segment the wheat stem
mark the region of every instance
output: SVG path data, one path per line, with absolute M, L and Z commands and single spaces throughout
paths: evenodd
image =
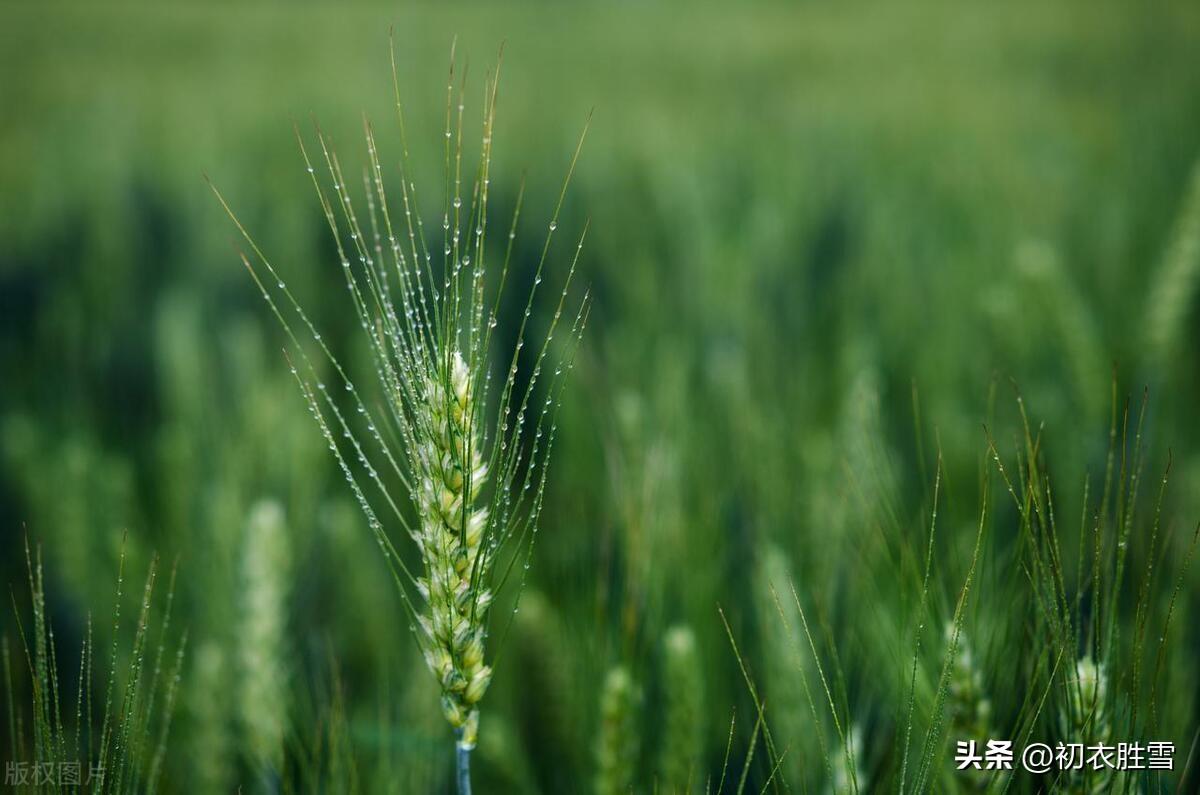
M 464 728 L 459 728 L 455 731 L 456 745 L 456 781 L 458 795 L 471 795 L 470 768 L 470 754 L 474 744 L 463 740 Z

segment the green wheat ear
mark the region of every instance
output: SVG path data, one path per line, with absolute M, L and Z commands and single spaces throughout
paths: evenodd
M 797 644 L 801 618 L 789 590 L 794 580 L 792 567 L 785 552 L 778 544 L 768 541 L 761 547 L 756 564 L 754 583 L 754 599 L 760 638 L 764 699 L 770 703 L 773 721 L 772 727 L 784 756 L 781 776 L 786 781 L 800 781 L 805 772 L 806 763 L 818 768 L 824 764 L 813 759 L 826 756 L 816 748 L 813 727 L 817 716 L 806 699 L 804 684 L 811 672 L 807 657 Z
M 623 795 L 629 791 L 635 779 L 640 744 L 637 729 L 640 692 L 630 672 L 623 666 L 616 666 L 608 670 L 600 696 L 600 722 L 595 744 L 595 771 L 594 790 L 597 795 Z
M 242 607 L 238 647 L 240 670 L 238 707 L 247 753 L 268 782 L 281 773 L 286 725 L 287 679 L 286 618 L 289 560 L 284 512 L 280 504 L 272 500 L 263 500 L 252 506 L 246 525 L 242 556 Z
M 845 753 L 839 754 L 831 760 L 833 771 L 826 791 L 835 795 L 844 795 L 861 792 L 868 777 L 862 765 L 862 757 L 864 750 L 862 728 L 858 723 L 851 723 L 845 741 Z
M 661 791 L 672 795 L 690 792 L 699 775 L 702 758 L 704 735 L 704 694 L 703 673 L 694 632 L 689 627 L 680 625 L 670 628 L 664 636 L 662 677 L 664 694 L 664 709 L 660 757 Z
M 1068 743 L 1082 744 L 1084 748 L 1103 743 L 1111 744 L 1115 741 L 1109 700 L 1110 696 L 1109 680 L 1106 666 L 1089 655 L 1077 659 L 1073 671 L 1068 674 L 1065 684 L 1065 696 L 1062 700 L 1060 715 L 1060 729 Z M 1113 790 L 1115 776 L 1111 768 L 1092 770 L 1085 765 L 1083 769 L 1066 771 L 1063 790 L 1071 793 L 1103 793 Z
M 338 158 L 317 129 L 318 158 L 313 158 L 298 132 L 302 155 L 338 253 L 340 267 L 371 356 L 380 406 L 352 381 L 280 275 L 217 193 L 257 260 L 243 259 L 264 298 L 293 344 L 292 372 L 392 571 L 408 619 L 440 691 L 442 710 L 457 738 L 460 791 L 469 791 L 467 764 L 479 730 L 479 705 L 493 677 L 487 656 L 493 598 L 515 571 L 521 586 L 540 517 L 561 392 L 587 318 L 588 301 L 585 293 L 566 332 L 563 316 L 586 228 L 579 238 L 544 332 L 535 336 L 530 321 L 566 191 L 583 140 L 581 136 L 557 202 L 524 305 L 509 334 L 516 341 L 510 351 L 493 351 L 523 197 L 521 190 L 498 267 L 489 258 L 488 202 L 498 71 L 485 79 L 481 152 L 474 174 L 463 173 L 464 88 L 456 88 L 453 64 L 448 82 L 444 150 L 447 189 L 440 220 L 442 244 L 432 243 L 415 209 L 420 206 L 413 182 L 393 56 L 392 68 L 400 135 L 399 214 L 394 217 L 373 127 L 365 123 L 368 163 L 363 182 L 366 213 L 361 215 Z M 297 335 L 307 336 L 332 368 L 339 389 L 328 387 Z M 394 545 L 395 530 L 409 536 L 419 553 L 416 565 Z M 504 357 L 500 377 L 494 379 L 490 363 L 497 352 Z M 463 178 L 473 186 L 464 198 Z M 518 380 L 519 361 L 528 365 Z
M 227 714 L 230 707 L 229 701 L 232 694 L 230 665 L 223 645 L 219 640 L 210 639 L 201 643 L 196 650 L 186 702 L 190 728 L 187 744 L 191 754 L 210 761 L 206 764 L 196 763 L 189 779 L 195 791 L 204 795 L 229 792 L 233 775 L 229 761 L 234 758 L 235 739 L 231 735 Z
M 983 674 L 965 631 L 960 630 L 956 642 L 954 622 L 946 623 L 944 634 L 947 647 L 956 646 L 946 696 L 946 715 L 948 726 L 947 740 L 951 743 L 961 740 L 975 740 L 981 748 L 986 745 L 986 741 L 996 736 L 992 730 L 992 705 L 984 688 Z M 969 769 L 959 773 L 964 789 L 971 791 L 987 791 L 990 777 L 985 771 Z

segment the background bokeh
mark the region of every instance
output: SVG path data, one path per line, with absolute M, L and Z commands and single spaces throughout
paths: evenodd
M 468 66 L 468 130 L 477 126 L 484 76 L 505 43 L 492 188 L 496 225 L 505 224 L 523 174 L 527 199 L 518 246 L 518 276 L 528 279 L 573 148 L 590 109 L 596 109 L 552 252 L 550 279 L 561 278 L 585 220 L 592 224 L 579 268 L 595 306 L 564 406 L 549 494 L 525 595 L 487 698 L 477 774 L 496 791 L 577 791 L 591 786 L 605 671 L 624 665 L 641 689 L 637 780 L 654 779 L 673 673 L 663 643 L 671 627 L 688 626 L 698 641 L 696 781 L 719 774 L 735 709 L 734 767 L 746 758 L 754 714 L 718 605 L 782 724 L 807 737 L 832 730 L 786 708 L 796 698 L 765 583 L 795 580 L 839 654 L 850 711 L 865 735 L 867 774 L 887 777 L 903 709 L 912 609 L 921 591 L 910 570 L 927 532 L 937 450 L 944 460 L 934 605 L 944 621 L 969 563 L 988 465 L 986 426 L 1004 452 L 1016 449 L 1016 388 L 1042 432 L 1059 505 L 1078 524 L 1085 474 L 1102 477 L 1113 401 L 1150 390 L 1145 429 L 1149 484 L 1172 458 L 1163 561 L 1181 558 L 1200 510 L 1200 165 L 1200 9 L 1193 4 L 617 4 L 7 3 L 0 5 L 0 572 L 21 593 L 26 535 L 45 550 L 51 616 L 64 643 L 77 645 L 86 614 L 109 615 L 121 550 L 138 577 L 154 552 L 179 565 L 175 612 L 190 644 L 165 781 L 170 791 L 223 792 L 255 779 L 254 714 L 278 714 L 292 771 L 344 753 L 364 790 L 446 791 L 449 738 L 384 564 L 286 368 L 282 334 L 238 260 L 239 236 L 203 181 L 212 178 L 354 372 L 370 369 L 291 126 L 318 119 L 353 174 L 363 165 L 362 114 L 374 122 L 385 163 L 399 157 L 387 52 L 391 25 L 426 218 L 439 218 L 441 128 L 451 40 Z M 1183 726 L 1197 714 L 1197 631 L 1184 620 L 1171 709 Z M 249 617 L 259 567 L 277 578 L 278 626 L 257 627 Z M 1012 515 L 999 508 L 991 521 L 994 581 L 1009 577 Z M 971 609 L 1004 615 L 1007 590 L 984 577 Z M 278 690 L 245 687 L 262 636 Z M 1018 656 L 1022 638 L 978 630 L 994 661 Z M 1200 593 L 1194 573 L 1181 580 L 1181 615 L 1193 615 Z M 253 527 L 279 519 L 285 530 L 273 549 Z M 333 753 L 316 738 L 333 725 L 349 745 Z M 749 779 L 761 787 L 773 767 L 761 753 Z M 794 782 L 822 772 L 790 761 Z

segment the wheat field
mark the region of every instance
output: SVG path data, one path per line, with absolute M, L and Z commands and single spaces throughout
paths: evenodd
M 3 4 L 0 17 L 0 565 L 12 598 L 1 614 L 0 758 L 13 791 L 525 793 L 1196 792 L 1200 729 L 1200 574 L 1194 565 L 1200 509 L 1200 9 L 1193 5 L 873 3 L 259 3 Z

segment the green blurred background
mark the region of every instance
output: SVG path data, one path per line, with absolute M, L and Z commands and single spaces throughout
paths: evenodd
M 746 758 L 753 712 L 716 605 L 722 605 L 757 679 L 777 677 L 764 584 L 769 568 L 811 596 L 840 652 L 851 709 L 866 735 L 868 774 L 887 778 L 906 676 L 904 639 L 918 590 L 903 574 L 927 527 L 936 448 L 946 460 L 937 572 L 950 605 L 969 560 L 986 461 L 985 422 L 1004 450 L 1013 449 L 1016 383 L 1045 438 L 1065 515 L 1078 517 L 1084 473 L 1104 467 L 1115 369 L 1119 399 L 1151 389 L 1146 429 L 1155 472 L 1173 451 L 1173 483 L 1164 508 L 1182 550 L 1200 509 L 1200 309 L 1200 7 L 1187 3 L 676 4 L 663 2 L 470 4 L 166 3 L 5 3 L 0 6 L 0 535 L 3 575 L 21 587 L 24 534 L 43 544 L 58 634 L 76 644 L 85 614 L 108 615 L 122 543 L 136 574 L 154 551 L 180 565 L 175 609 L 191 640 L 166 777 L 169 791 L 222 792 L 256 780 L 243 689 L 255 536 L 247 531 L 264 500 L 283 509 L 278 659 L 285 696 L 257 709 L 280 712 L 292 768 L 339 719 L 365 790 L 444 791 L 450 740 L 382 560 L 287 371 L 281 333 L 238 260 L 239 237 L 203 181 L 211 177 L 355 373 L 370 367 L 291 127 L 317 118 L 353 174 L 365 163 L 361 115 L 374 121 L 386 166 L 398 157 L 387 50 L 391 25 L 426 219 L 438 218 L 445 80 L 452 38 L 469 64 L 468 130 L 477 129 L 484 74 L 505 42 L 492 187 L 496 225 L 506 224 L 522 174 L 528 179 L 517 274 L 529 279 L 553 201 L 590 108 L 596 111 L 564 212 L 550 276 L 561 279 L 583 222 L 592 222 L 579 270 L 596 304 L 564 408 L 551 485 L 525 596 L 486 700 L 478 776 L 495 791 L 578 791 L 591 787 L 604 671 L 624 664 L 642 689 L 637 781 L 656 776 L 669 683 L 662 642 L 673 625 L 696 633 L 703 707 L 693 763 L 698 780 L 720 773 L 731 714 L 738 709 L 734 761 Z M 1175 710 L 1186 720 L 1197 712 L 1196 663 L 1179 663 Z M 1004 611 L 1001 588 L 982 585 L 976 609 Z M 1004 573 L 1005 520 L 996 518 L 997 577 Z M 1189 616 L 1200 597 L 1191 574 L 1180 597 Z M 772 770 L 763 753 L 750 772 L 760 787 Z M 1187 626 L 1175 642 L 1195 656 L 1197 633 Z M 828 731 L 781 712 L 802 734 Z M 995 660 L 1020 640 L 996 634 Z M 795 782 L 821 772 L 792 762 Z

